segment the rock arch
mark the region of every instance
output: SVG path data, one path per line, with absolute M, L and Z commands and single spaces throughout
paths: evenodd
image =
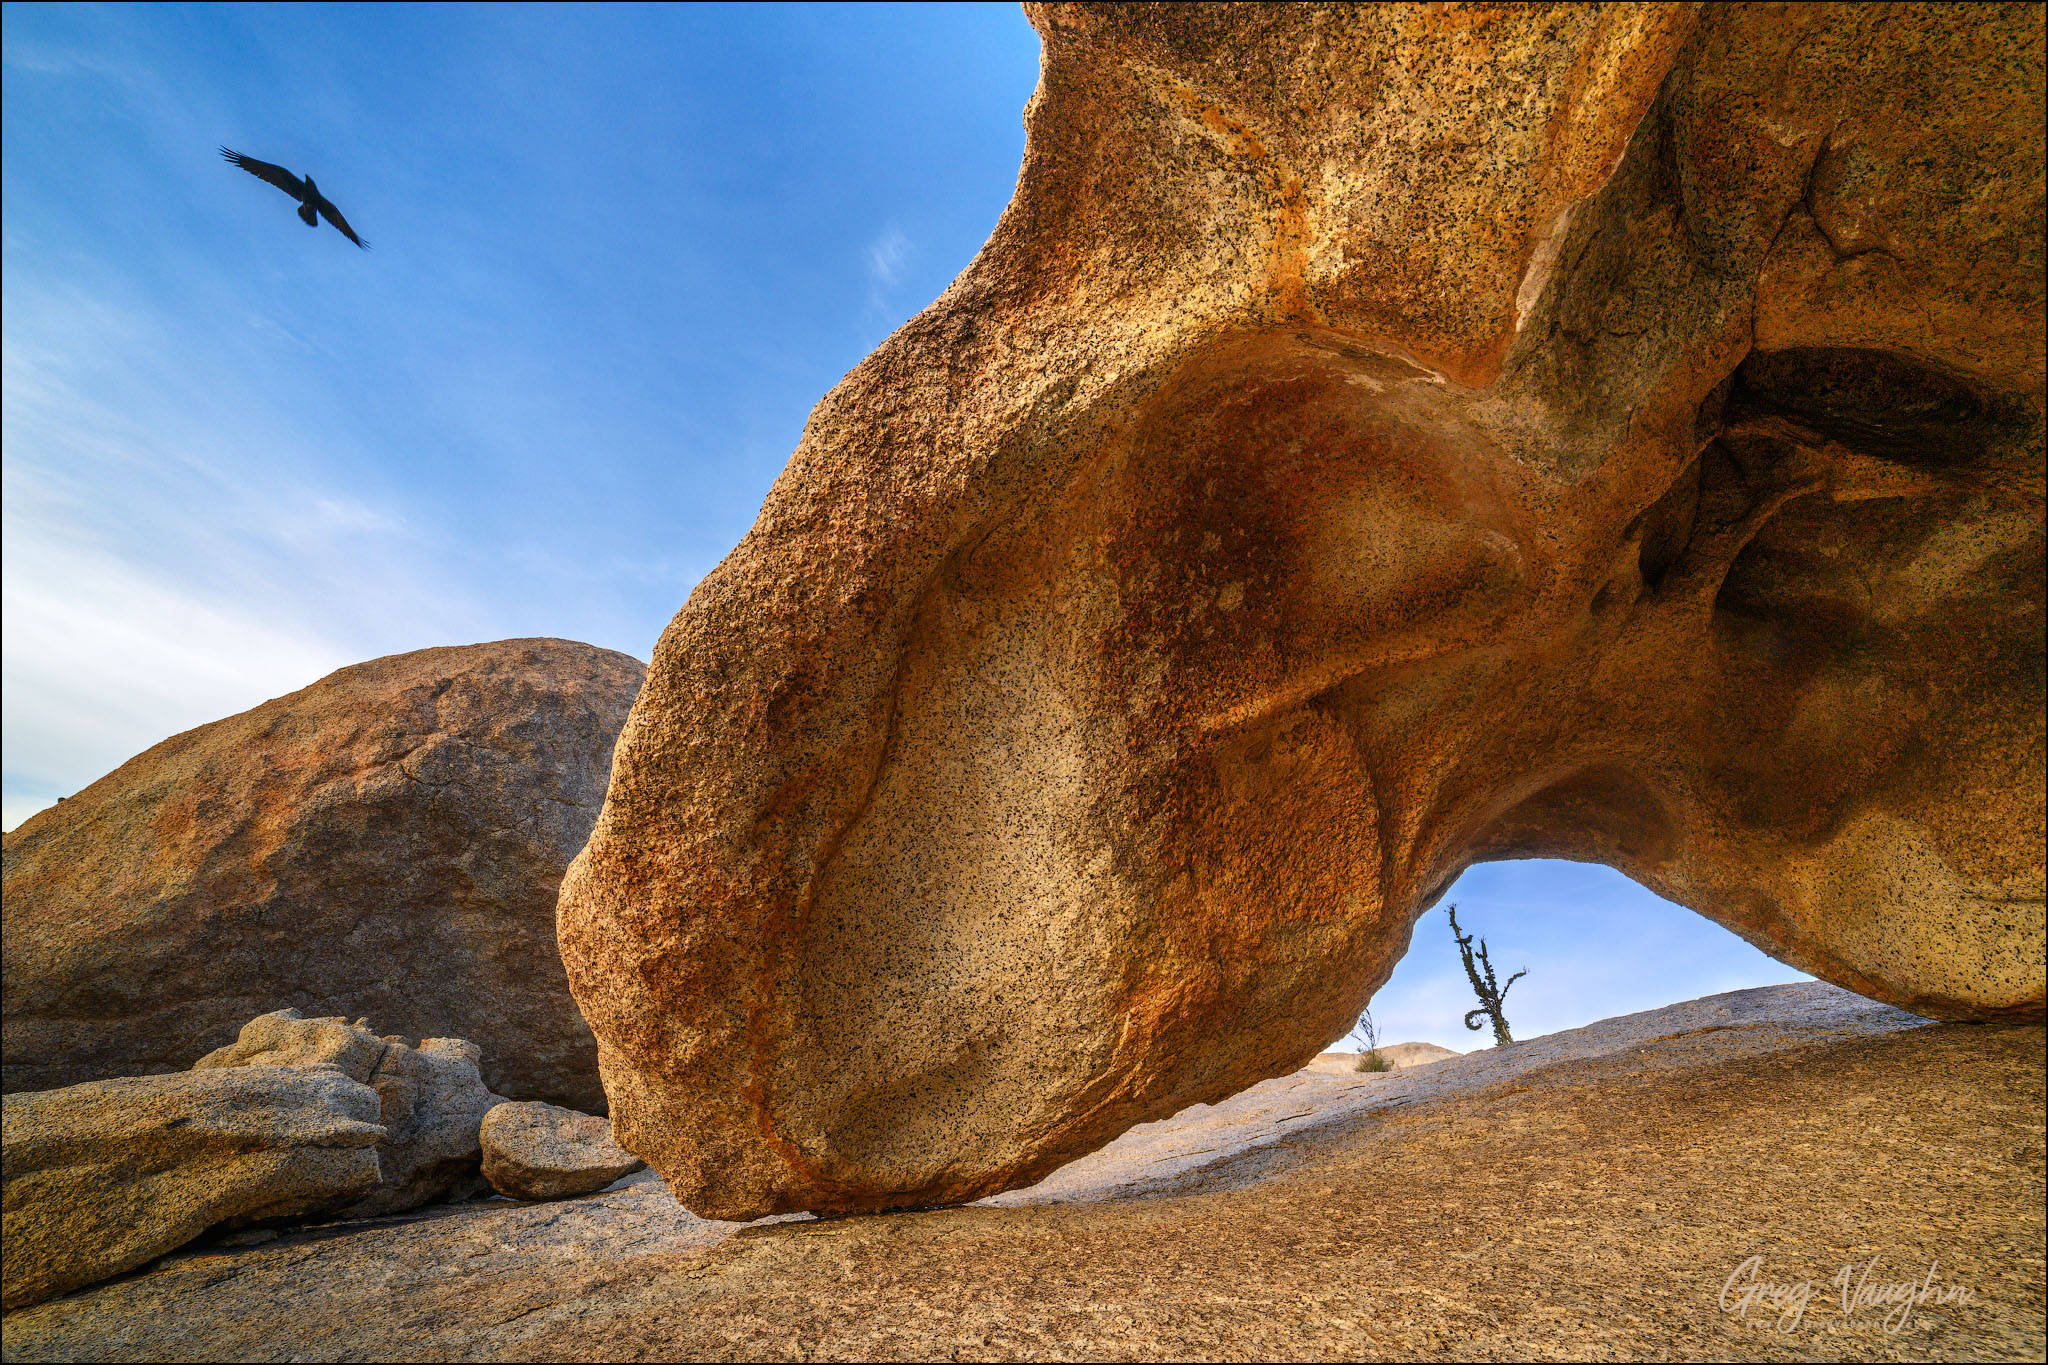
M 1046 50 L 1017 197 L 971 268 L 822 401 L 753 530 L 673 620 L 620 742 L 605 812 L 563 887 L 560 939 L 623 1139 L 707 1217 L 946 1204 L 1024 1184 L 1138 1123 L 1299 1065 L 1339 1031 L 1404 950 L 1415 916 L 1463 865 L 1526 851 L 1605 860 L 1815 975 L 1937 1017 L 2039 1016 L 2042 1006 L 2042 34 L 2025 8 L 1031 7 Z

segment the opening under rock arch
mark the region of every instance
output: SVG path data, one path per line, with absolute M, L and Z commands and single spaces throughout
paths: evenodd
M 1463 1052 L 1493 1045 L 1490 1030 L 1466 1031 L 1461 1020 L 1476 1004 L 1448 925 L 1446 906 L 1458 905 L 1462 931 L 1486 940 L 1498 979 L 1527 968 L 1505 997 L 1505 1013 L 1517 1041 L 1723 992 L 1814 979 L 1769 956 L 1720 924 L 1661 897 L 1607 866 L 1550 859 L 1527 859 L 1476 864 L 1459 876 L 1436 905 L 1417 922 L 1408 952 L 1371 1001 L 1381 1043 L 1428 1042 Z M 1350 1035 L 1332 1045 L 1332 1051 L 1355 1051 L 1360 1043 Z

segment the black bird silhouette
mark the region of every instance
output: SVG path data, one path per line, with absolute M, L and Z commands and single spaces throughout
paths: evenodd
M 317 226 L 317 215 L 322 215 L 349 240 L 360 248 L 368 249 L 368 244 L 355 233 L 337 208 L 320 193 L 310 175 L 302 180 L 282 167 L 245 156 L 223 146 L 219 150 L 225 159 L 260 179 L 284 191 L 300 203 L 298 217 L 309 226 Z

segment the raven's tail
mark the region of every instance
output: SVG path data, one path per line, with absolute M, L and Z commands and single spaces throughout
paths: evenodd
M 302 204 L 297 212 L 300 219 L 309 226 L 317 226 L 317 212 L 312 204 Z

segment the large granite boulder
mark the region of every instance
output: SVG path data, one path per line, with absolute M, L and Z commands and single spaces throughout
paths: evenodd
M 545 1200 L 577 1196 L 597 1190 L 642 1167 L 641 1160 L 618 1146 L 606 1119 L 535 1101 L 499 1104 L 485 1115 L 481 1130 L 483 1175 L 500 1194 L 523 1200 Z
M 373 1190 L 379 1183 L 377 1094 L 332 1067 L 260 1067 L 105 1080 L 45 1091 L 8 1094 L 0 1102 L 0 1202 L 5 1204 L 0 1243 L 6 1309 L 32 1303 L 134 1268 L 176 1248 L 214 1224 L 331 1212 Z
M 821 402 L 754 527 L 670 623 L 620 743 L 604 812 L 561 892 L 562 953 L 598 1043 L 617 1135 L 706 1217 L 949 1204 L 1025 1184 L 1134 1125 L 1296 1069 L 1348 1028 L 1445 885 L 1476 859 L 1541 855 L 1607 862 L 1819 978 L 1939 1018 L 2038 1017 L 2043 985 L 2043 28 L 2037 7 L 1927 6 L 1044 6 L 1029 10 L 1045 44 L 1016 199 L 970 268 Z
M 4 837 L 4 1079 L 7 1090 L 47 1088 L 110 1075 L 186 1070 L 200 1054 L 232 1042 L 243 1021 L 288 1005 L 311 1015 L 369 1016 L 396 1033 L 469 1037 L 482 1047 L 488 1083 L 501 1094 L 603 1108 L 591 1037 L 571 998 L 554 942 L 554 901 L 561 873 L 588 834 L 608 776 L 612 745 L 644 672 L 636 659 L 578 643 L 539 639 L 420 651 L 345 668 L 301 691 L 165 741 Z
M 442 1197 L 478 1189 L 482 1155 L 480 1136 L 484 1116 L 505 1102 L 483 1084 L 477 1045 L 461 1039 L 427 1038 L 414 1048 L 401 1036 L 379 1037 L 362 1020 L 352 1025 L 339 1018 L 307 1019 L 289 1008 L 252 1020 L 242 1028 L 236 1042 L 198 1060 L 195 1071 L 248 1067 L 332 1067 L 376 1092 L 384 1135 L 376 1145 L 382 1174 L 378 1186 L 341 1211 L 343 1217 L 365 1218 L 403 1211 Z

